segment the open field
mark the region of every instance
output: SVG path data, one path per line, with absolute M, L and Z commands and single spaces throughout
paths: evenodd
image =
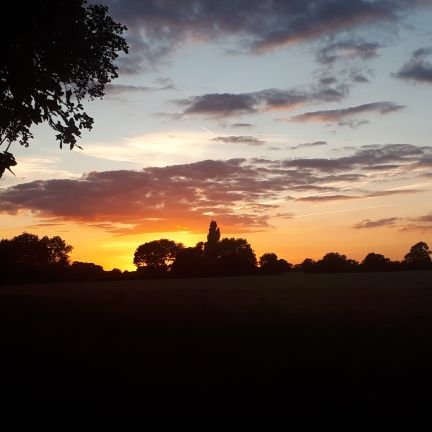
M 148 415 L 160 412 L 187 415 L 197 410 L 251 417 L 267 413 L 288 418 L 335 412 L 391 414 L 398 410 L 421 409 L 429 406 L 430 373 L 432 344 L 432 272 L 306 275 L 298 273 L 275 276 L 50 284 L 34 285 L 0 286 L 1 359 L 3 382 L 0 390 L 9 407 L 36 407 L 41 411 L 48 405 L 59 410 L 88 410 L 105 412 L 109 409 L 138 411 Z

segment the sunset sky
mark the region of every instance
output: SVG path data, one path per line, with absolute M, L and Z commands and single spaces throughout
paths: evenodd
M 295 264 L 307 257 L 317 259 L 334 250 L 361 261 L 368 252 L 381 253 L 393 259 L 402 259 L 412 245 L 422 240 L 432 246 L 432 117 L 432 0 L 114 0 L 100 2 L 108 5 L 114 19 L 126 25 L 130 54 L 119 59 L 119 77 L 108 86 L 104 100 L 88 102 L 86 110 L 95 120 L 94 128 L 79 141 L 84 150 L 60 150 L 53 131 L 46 126 L 34 128 L 35 138 L 27 149 L 13 143 L 10 150 L 17 158 L 16 177 L 7 172 L 0 180 L 0 237 L 8 238 L 26 231 L 41 235 L 59 235 L 74 246 L 72 260 L 96 262 L 106 268 L 133 269 L 133 253 L 140 243 L 166 237 L 191 246 L 205 239 L 211 219 L 216 220 L 224 236 L 246 237 L 258 256 L 271 251 Z

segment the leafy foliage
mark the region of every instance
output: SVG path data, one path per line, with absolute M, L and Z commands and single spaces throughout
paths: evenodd
M 40 238 L 36 235 L 28 233 L 24 233 L 9 240 L 4 239 L 0 241 L 0 275 L 5 279 L 19 280 L 28 279 L 37 279 L 43 275 L 50 276 L 57 272 L 61 273 L 63 269 L 67 268 L 70 260 L 69 255 L 73 248 L 69 245 L 59 236 L 50 237 L 46 236 Z
M 428 245 L 424 242 L 419 242 L 411 247 L 410 252 L 404 256 L 404 263 L 409 267 L 415 269 L 426 269 L 432 267 L 432 261 L 430 256 L 432 252 L 430 250 Z
M 161 272 L 169 271 L 171 266 L 180 250 L 183 249 L 183 244 L 166 239 L 157 240 L 148 242 L 141 245 L 136 249 L 133 262 L 137 267 L 138 269 L 145 267 L 150 271 Z
M 287 272 L 291 270 L 292 265 L 283 259 L 279 259 L 275 253 L 265 253 L 260 257 L 259 262 L 260 269 L 262 273 L 269 274 L 275 274 L 280 273 Z
M 257 262 L 255 254 L 251 246 L 246 239 L 240 238 L 224 238 L 218 242 L 216 255 L 218 264 L 217 267 L 217 272 L 224 274 L 233 274 L 252 273 L 256 268 Z
M 27 3 L 11 2 L 3 11 L 0 35 L 2 42 L 2 55 L 0 59 L 0 143 L 17 141 L 26 147 L 33 136 L 30 130 L 32 125 L 46 122 L 57 133 L 56 138 L 60 143 L 60 148 L 64 144 L 74 147 L 82 129 L 92 129 L 93 120 L 84 110 L 83 101 L 87 98 L 91 100 L 103 97 L 105 85 L 118 76 L 116 67 L 113 63 L 119 52 L 128 52 L 128 46 L 121 35 L 126 27 L 112 20 L 105 5 L 88 5 L 85 0 L 42 0 Z
M 66 265 L 69 263 L 69 255 L 73 248 L 58 236 L 50 238 L 47 235 L 40 239 L 37 235 L 24 233 L 9 240 L 0 240 L 0 249 L 3 261 L 8 261 L 15 264 L 35 266 L 40 265 L 61 264 Z
M 391 263 L 390 259 L 381 254 L 373 253 L 369 253 L 364 259 L 361 264 L 364 271 L 380 271 L 389 270 L 391 267 Z

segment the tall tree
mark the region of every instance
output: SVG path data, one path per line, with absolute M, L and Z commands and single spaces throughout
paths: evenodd
M 118 76 L 114 62 L 121 51 L 127 53 L 128 47 L 122 35 L 126 27 L 113 21 L 106 6 L 86 3 L 86 0 L 41 0 L 28 2 L 9 2 L 2 12 L 2 24 L 0 28 L 0 38 L 2 42 L 2 54 L 0 60 L 0 144 L 6 144 L 8 150 L 10 143 L 17 141 L 26 147 L 33 136 L 30 129 L 33 125 L 45 122 L 54 130 L 61 147 L 64 143 L 72 149 L 81 135 L 81 129 L 92 129 L 93 120 L 84 110 L 83 101 L 104 97 L 105 85 Z
M 220 230 L 217 225 L 217 222 L 212 220 L 209 227 L 209 231 L 207 237 L 207 241 L 205 245 L 205 251 L 208 256 L 215 259 L 218 244 L 220 240 L 221 234 Z

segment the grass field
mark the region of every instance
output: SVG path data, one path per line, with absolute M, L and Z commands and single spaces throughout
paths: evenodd
M 1 361 L 3 373 L 2 394 L 10 409 L 18 407 L 35 408 L 41 412 L 47 409 L 104 412 L 124 410 L 145 415 L 187 416 L 197 412 L 221 416 L 232 415 L 248 417 L 269 415 L 287 418 L 329 415 L 333 413 L 380 415 L 410 410 L 428 409 L 431 400 L 429 396 L 432 341 L 432 272 L 401 272 L 396 273 L 340 274 L 307 275 L 298 273 L 274 276 L 48 284 L 32 285 L 0 286 Z

